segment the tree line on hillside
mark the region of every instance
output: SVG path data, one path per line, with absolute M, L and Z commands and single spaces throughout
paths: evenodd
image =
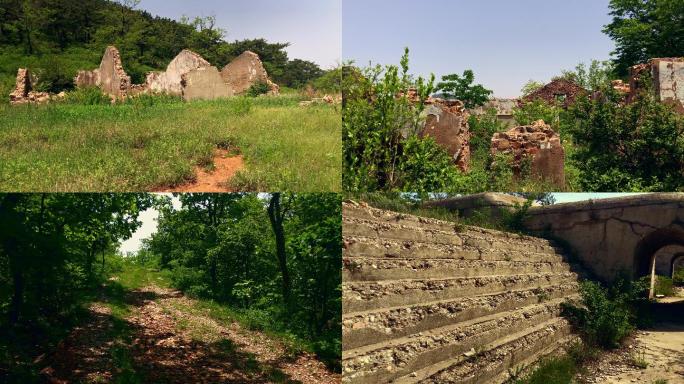
M 225 39 L 226 31 L 216 25 L 215 17 L 183 18 L 177 21 L 152 15 L 146 11 L 137 9 L 141 0 L 122 0 L 118 2 L 107 0 L 0 0 L 0 48 L 12 56 L 0 63 L 0 71 L 16 72 L 16 66 L 34 62 L 42 74 L 51 81 L 49 90 L 56 91 L 70 88 L 77 69 L 89 69 L 97 66 L 106 46 L 113 45 L 118 47 L 122 55 L 123 65 L 135 83 L 143 83 L 146 72 L 163 69 L 183 49 L 190 49 L 198 53 L 215 66 L 222 67 L 246 50 L 250 50 L 258 54 L 270 76 L 281 85 L 297 88 L 323 76 L 326 72 L 313 62 L 298 59 L 290 60 L 285 50 L 291 43 L 269 42 L 264 39 L 251 39 L 229 42 Z
M 197 297 L 214 300 L 242 310 L 255 326 L 287 333 L 310 342 L 316 353 L 333 367 L 339 369 L 341 354 L 341 204 L 340 195 L 330 193 L 312 194 L 288 194 L 274 193 L 267 197 L 254 194 L 184 194 L 178 196 L 183 206 L 176 211 L 168 201 L 160 210 L 158 231 L 147 241 L 137 258 L 169 270 L 173 284 L 182 291 Z

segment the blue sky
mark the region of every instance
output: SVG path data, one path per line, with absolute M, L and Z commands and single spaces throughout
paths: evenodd
M 289 42 L 293 45 L 288 48 L 289 58 L 298 58 L 315 62 L 324 68 L 334 67 L 341 59 L 341 0 L 165 0 L 142 0 L 138 8 L 146 10 L 152 14 L 177 20 L 185 15 L 191 18 L 198 16 L 216 16 L 218 26 L 227 30 L 227 41 L 250 38 L 263 38 L 275 42 Z
M 368 63 L 397 64 L 405 46 L 411 49 L 411 71 L 419 75 L 461 73 L 466 69 L 474 69 L 477 82 L 495 91 L 496 97 L 516 97 L 527 80 L 547 81 L 565 69 L 572 69 L 580 62 L 589 62 L 593 59 L 607 60 L 615 45 L 601 30 L 610 20 L 608 6 L 609 0 L 476 0 L 343 0 L 343 39 L 342 50 L 344 60 L 353 59 L 361 66 Z

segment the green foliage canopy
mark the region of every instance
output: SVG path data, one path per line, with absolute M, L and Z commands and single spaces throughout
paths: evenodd
M 436 90 L 442 93 L 443 96 L 449 99 L 457 99 L 463 102 L 466 108 L 471 109 L 485 104 L 493 93 L 493 91 L 487 89 L 483 86 L 479 84 L 473 84 L 475 80 L 474 72 L 471 70 L 465 70 L 462 76 L 455 74 L 446 75 L 442 77 L 442 82 L 437 84 Z

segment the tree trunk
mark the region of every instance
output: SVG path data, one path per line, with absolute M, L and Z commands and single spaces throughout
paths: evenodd
M 291 284 L 290 277 L 287 265 L 285 242 L 285 238 L 283 226 L 283 214 L 280 202 L 281 198 L 281 193 L 273 193 L 269 204 L 268 211 L 270 221 L 274 232 L 276 245 L 276 252 L 282 277 L 282 283 L 283 297 L 286 305 L 289 309 L 290 304 L 291 288 Z

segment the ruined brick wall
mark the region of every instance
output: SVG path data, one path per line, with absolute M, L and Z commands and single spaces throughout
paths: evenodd
M 586 90 L 573 82 L 566 79 L 556 79 L 541 88 L 521 99 L 521 103 L 528 103 L 538 99 L 540 99 L 550 104 L 559 104 L 566 108 L 573 104 L 577 96 L 588 93 Z
M 662 102 L 673 105 L 676 111 L 684 114 L 684 58 L 656 58 L 651 61 L 651 66 L 653 74 L 655 89 L 657 98 Z
M 14 105 L 30 103 L 42 103 L 50 101 L 50 94 L 45 92 L 37 92 L 33 90 L 33 86 L 32 84 L 34 80 L 29 70 L 24 68 L 20 68 L 17 73 L 14 90 L 10 94 L 10 104 Z
M 531 174 L 541 179 L 552 183 L 563 188 L 565 184 L 564 163 L 564 150 L 561 144 L 559 135 L 548 125 L 540 120 L 531 125 L 515 127 L 505 132 L 494 133 L 491 142 L 491 153 L 493 157 L 500 153 L 511 155 L 513 159 L 513 168 L 515 176 L 520 176 L 523 162 L 527 158 L 531 163 Z
M 559 248 L 549 240 L 472 227 L 461 227 L 453 223 L 381 210 L 351 202 L 343 205 L 343 274 L 342 295 L 343 383 L 440 383 L 463 382 L 475 384 L 503 383 L 510 378 L 509 367 L 532 365 L 541 357 L 557 350 L 576 339 L 567 320 L 560 316 L 561 303 L 576 296 L 578 290 L 577 275 Z
M 148 74 L 146 80 L 147 89 L 155 93 L 163 93 L 180 96 L 183 92 L 181 83 L 183 75 L 200 68 L 211 67 L 210 63 L 203 58 L 198 54 L 192 51 L 185 49 L 172 60 L 167 67 L 165 72 L 153 72 Z
M 421 137 L 432 137 L 438 145 L 442 146 L 446 150 L 453 160 L 455 165 L 463 172 L 468 172 L 470 164 L 470 134 L 468 122 L 469 115 L 460 101 L 446 101 L 435 99 L 429 99 L 426 103 L 426 107 L 424 112 L 426 119 L 424 126 L 420 134 Z
M 243 94 L 253 85 L 257 83 L 264 83 L 269 85 L 271 94 L 279 94 L 279 88 L 275 83 L 271 82 L 261 60 L 257 54 L 250 51 L 247 50 L 222 69 L 221 74 L 224 80 L 233 90 L 237 94 Z

